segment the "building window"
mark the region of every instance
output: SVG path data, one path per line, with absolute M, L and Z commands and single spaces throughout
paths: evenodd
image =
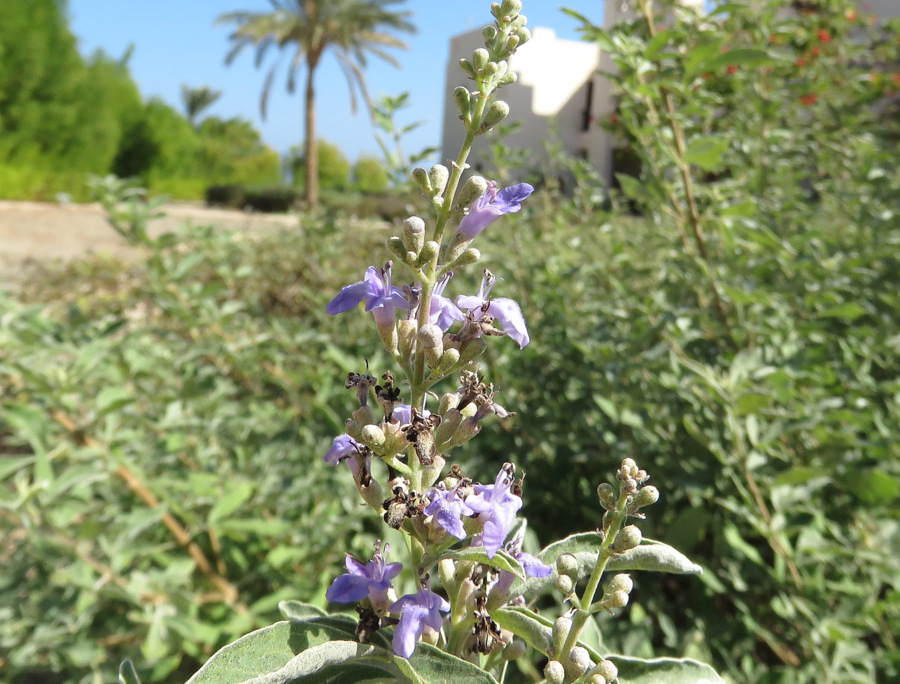
M 589 131 L 592 119 L 593 97 L 594 83 L 592 77 L 586 84 L 586 97 L 585 108 L 582 113 L 582 131 Z

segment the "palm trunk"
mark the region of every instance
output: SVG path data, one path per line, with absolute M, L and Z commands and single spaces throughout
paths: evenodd
M 307 75 L 305 97 L 305 168 L 306 202 L 311 207 L 317 206 L 319 199 L 318 176 L 318 150 L 316 136 L 314 76 L 317 60 L 310 60 L 307 64 L 308 68 Z

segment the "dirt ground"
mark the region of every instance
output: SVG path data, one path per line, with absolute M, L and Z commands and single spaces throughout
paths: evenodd
M 22 266 L 30 260 L 67 259 L 93 252 L 127 255 L 130 251 L 124 240 L 109 227 L 98 204 L 70 204 L 65 206 L 49 203 L 0 201 L 0 283 L 14 281 Z M 198 203 L 174 203 L 164 206 L 166 216 L 150 222 L 150 233 L 156 235 L 173 230 L 188 223 L 221 225 L 225 227 L 252 230 L 268 226 L 296 226 L 298 219 L 294 216 L 259 214 L 230 210 L 207 208 Z

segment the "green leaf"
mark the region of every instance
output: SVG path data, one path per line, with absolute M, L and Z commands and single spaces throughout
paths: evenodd
M 322 617 L 328 615 L 321 609 L 312 605 L 293 600 L 283 600 L 278 603 L 278 610 L 285 619 L 292 620 L 303 620 L 315 617 Z
M 715 65 L 716 60 L 721 54 L 721 47 L 724 41 L 724 36 L 710 37 L 704 42 L 696 46 L 686 58 L 684 64 L 685 74 L 690 81 L 699 73 L 714 71 L 717 67 Z
M 135 398 L 131 391 L 123 387 L 107 387 L 98 394 L 96 401 L 97 410 L 99 415 L 103 416 L 116 411 L 125 406 L 133 402 Z
M 495 554 L 493 558 L 488 558 L 483 547 L 469 547 L 461 549 L 446 551 L 439 556 L 435 561 L 443 559 L 449 559 L 459 561 L 471 561 L 493 567 L 513 573 L 517 578 L 524 580 L 526 576 L 521 563 L 505 551 L 501 549 Z
M 714 171 L 719 168 L 724 154 L 728 148 L 728 139 L 721 135 L 706 135 L 693 137 L 688 143 L 688 148 L 686 154 L 686 161 L 707 171 Z
M 140 680 L 131 661 L 127 659 L 120 664 L 118 675 L 118 680 L 120 684 L 140 684 Z
M 618 684 L 724 684 L 725 680 L 715 672 L 713 668 L 701 662 L 686 658 L 682 659 L 666 658 L 647 659 L 633 658 L 613 655 L 607 657 L 615 664 L 619 671 Z
M 847 489 L 863 502 L 874 505 L 882 505 L 890 503 L 896 499 L 900 493 L 900 483 L 894 478 L 882 471 L 874 469 L 863 470 L 851 469 L 843 480 Z
M 775 57 L 765 50 L 758 48 L 737 48 L 720 54 L 707 65 L 706 71 L 714 71 L 734 65 L 741 67 L 753 67 L 765 65 L 773 63 L 777 61 Z
M 817 317 L 824 318 L 838 318 L 852 321 L 868 313 L 861 305 L 855 302 L 847 302 L 845 303 L 819 312 Z
M 518 607 L 514 608 L 503 608 L 493 611 L 491 618 L 496 621 L 501 628 L 508 630 L 520 637 L 529 645 L 545 655 L 549 653 L 553 645 L 552 634 L 552 623 L 549 619 L 538 615 L 527 608 Z
M 208 521 L 211 526 L 220 520 L 226 518 L 239 509 L 250 497 L 254 490 L 254 485 L 250 482 L 243 482 L 235 486 L 230 488 L 223 497 L 218 500 L 212 507 L 209 512 Z

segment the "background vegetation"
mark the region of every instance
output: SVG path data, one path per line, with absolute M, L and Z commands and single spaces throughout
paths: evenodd
M 486 362 L 484 372 L 519 420 L 487 426 L 466 469 L 487 478 L 501 461 L 515 459 L 525 472 L 525 512 L 541 541 L 599 525 L 594 487 L 630 455 L 650 471 L 663 494 L 644 530 L 684 551 L 706 568 L 700 580 L 642 574 L 625 616 L 602 622 L 606 650 L 643 655 L 692 655 L 711 662 L 735 682 L 888 682 L 900 678 L 900 439 L 900 262 L 900 185 L 896 104 L 900 75 L 897 26 L 870 27 L 854 7 L 835 0 L 797 17 L 778 17 L 775 3 L 731 4 L 720 29 L 686 16 L 664 22 L 640 18 L 612 34 L 585 27 L 619 63 L 620 106 L 606 121 L 643 169 L 638 183 L 625 177 L 600 211 L 602 191 L 584 166 L 559 156 L 554 163 L 576 173 L 575 195 L 562 198 L 548 188 L 532 197 L 513 231 L 488 229 L 480 249 L 506 291 L 518 293 L 534 340 L 523 352 L 504 344 Z M 347 371 L 386 368 L 386 359 L 374 352 L 365 315 L 329 319 L 323 306 L 343 284 L 355 281 L 396 228 L 384 222 L 322 212 L 302 215 L 296 230 L 245 234 L 200 227 L 150 240 L 132 233 L 142 259 L 124 263 L 102 257 L 36 268 L 20 290 L 0 296 L 0 655 L 0 679 L 13 682 L 110 682 L 121 658 L 134 658 L 146 682 L 182 681 L 217 647 L 277 617 L 277 600 L 296 597 L 319 605 L 347 550 L 363 553 L 382 532 L 363 519 L 342 473 L 320 461 L 353 398 L 342 387 Z M 4 155 L 36 173 L 52 152 L 3 136 Z M 157 105 L 174 141 L 191 131 Z M 475 281 L 454 283 L 455 292 L 475 290 Z M 137 99 L 136 113 L 155 109 Z

